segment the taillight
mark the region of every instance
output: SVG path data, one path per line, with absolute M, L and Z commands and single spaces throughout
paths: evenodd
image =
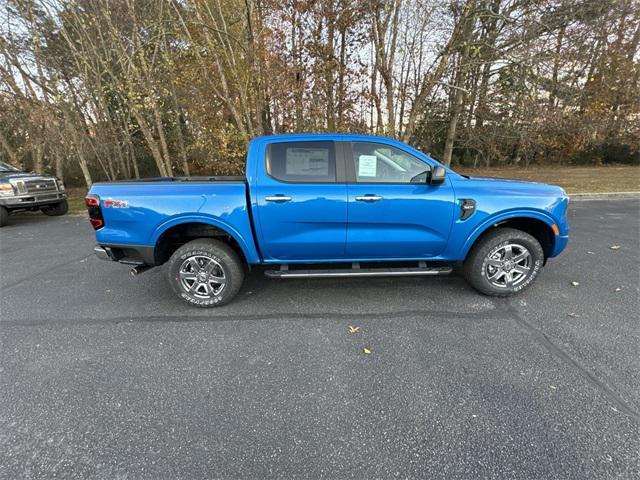
M 87 195 L 85 198 L 85 203 L 87 207 L 90 222 L 93 228 L 97 230 L 104 226 L 104 221 L 101 210 L 100 205 L 100 200 L 98 196 L 94 195 Z

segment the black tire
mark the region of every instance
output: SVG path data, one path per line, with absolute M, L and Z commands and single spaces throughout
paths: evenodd
M 46 215 L 51 216 L 60 216 L 66 214 L 68 211 L 68 203 L 66 199 L 58 203 L 41 207 L 41 211 Z
M 223 305 L 232 300 L 241 288 L 244 277 L 243 264 L 234 250 L 228 245 L 220 241 L 206 238 L 194 240 L 182 246 L 175 251 L 168 262 L 168 279 L 173 291 L 185 302 L 198 307 L 214 307 Z M 224 279 L 224 285 L 220 282 L 215 282 L 215 278 Z M 199 267 L 193 266 L 193 259 Z M 209 277 L 201 276 L 203 271 Z M 207 267 L 212 270 L 207 273 Z M 187 277 L 194 277 L 193 280 Z M 199 286 L 194 287 L 198 282 Z
M 0 206 L 0 227 L 3 227 L 7 225 L 9 217 L 9 213 L 6 207 L 2 206 Z
M 488 233 L 475 244 L 464 262 L 463 271 L 464 276 L 469 284 L 482 293 L 490 296 L 505 297 L 518 293 L 532 284 L 538 275 L 544 263 L 544 252 L 539 242 L 532 235 L 520 230 L 509 228 L 498 228 Z

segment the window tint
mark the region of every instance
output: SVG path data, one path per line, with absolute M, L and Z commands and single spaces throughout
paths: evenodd
M 352 142 L 352 148 L 356 179 L 357 183 L 425 183 L 427 175 L 431 167 L 426 163 L 401 150 L 388 145 L 368 142 Z
M 296 142 L 274 143 L 269 145 L 267 165 L 268 174 L 278 179 L 287 182 L 312 183 L 330 183 L 336 181 L 336 163 L 334 142 L 328 141 L 320 142 Z

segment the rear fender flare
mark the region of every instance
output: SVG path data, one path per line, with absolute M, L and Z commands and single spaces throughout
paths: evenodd
M 187 215 L 174 217 L 160 224 L 155 230 L 150 240 L 155 249 L 162 234 L 171 228 L 181 224 L 190 223 L 204 223 L 215 227 L 225 232 L 236 241 L 242 250 L 244 256 L 248 263 L 256 263 L 258 259 L 254 249 L 249 247 L 240 233 L 233 227 L 227 223 L 216 217 L 198 214 L 199 215 Z

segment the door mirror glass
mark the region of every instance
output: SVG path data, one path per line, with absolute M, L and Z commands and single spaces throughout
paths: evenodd
M 443 183 L 445 179 L 446 174 L 446 170 L 441 166 L 436 166 L 432 169 L 429 181 L 430 185 L 438 185 Z

